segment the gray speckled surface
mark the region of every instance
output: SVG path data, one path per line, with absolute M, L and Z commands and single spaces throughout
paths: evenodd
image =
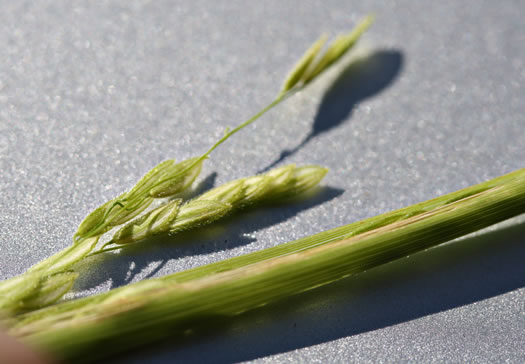
M 348 29 L 367 12 L 376 12 L 377 20 L 360 47 L 370 55 L 368 61 L 335 70 L 218 149 L 202 171 L 205 186 L 258 172 L 284 156 L 282 163 L 317 163 L 331 168 L 320 196 L 293 206 L 251 212 L 213 231 L 219 239 L 202 234 L 195 244 L 173 243 L 89 262 L 95 272 L 77 285 L 77 295 L 101 291 L 149 276 L 158 276 L 268 247 L 465 187 L 524 166 L 525 8 L 523 2 L 337 1 L 192 2 L 107 1 L 92 3 L 59 1 L 1 2 L 0 26 L 0 279 L 19 274 L 36 262 L 68 245 L 79 221 L 94 207 L 130 187 L 144 172 L 162 160 L 175 157 L 180 160 L 203 152 L 223 131 L 255 113 L 274 97 L 285 74 L 308 45 L 324 30 L 334 34 Z M 525 225 L 523 216 L 498 229 L 397 262 L 242 317 L 223 330 L 133 356 L 134 362 L 209 361 L 311 362 L 344 361 L 375 362 L 525 361 Z

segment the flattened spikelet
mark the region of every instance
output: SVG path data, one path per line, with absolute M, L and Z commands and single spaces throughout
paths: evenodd
M 178 217 L 174 223 L 170 228 L 169 232 L 173 233 L 196 228 L 210 223 L 220 218 L 228 213 L 232 208 L 231 204 L 226 204 L 218 201 L 200 200 L 193 200 L 184 205 L 179 213 Z
M 194 157 L 174 165 L 163 174 L 162 182 L 153 187 L 149 192 L 149 196 L 156 198 L 163 198 L 173 196 L 183 191 L 190 186 L 200 173 L 203 161 L 201 160 L 194 164 L 197 161 L 198 157 Z
M 345 35 L 341 35 L 336 38 L 317 62 L 310 67 L 308 71 L 303 74 L 303 83 L 306 84 L 310 82 L 320 74 L 330 67 L 334 63 L 342 57 L 357 41 L 360 37 L 368 28 L 373 23 L 374 18 L 371 14 L 364 19 L 349 33 Z
M 136 242 L 152 236 L 168 232 L 171 226 L 179 213 L 182 200 L 178 199 L 169 202 L 151 211 L 127 224 L 116 232 L 113 237 L 112 242 L 116 244 L 124 244 Z
M 284 82 L 281 92 L 286 92 L 293 88 L 298 82 L 302 80 L 305 73 L 312 62 L 319 53 L 325 43 L 327 39 L 327 35 L 323 34 L 316 42 L 311 45 L 309 49 L 305 52 L 301 59 L 300 58 L 289 73 Z

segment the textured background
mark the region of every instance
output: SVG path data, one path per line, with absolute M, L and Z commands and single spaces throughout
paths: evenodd
M 235 126 L 267 104 L 276 93 L 286 73 L 303 51 L 325 30 L 333 34 L 350 29 L 362 16 L 374 11 L 378 18 L 359 47 L 369 58 L 364 62 L 346 63 L 270 113 L 215 152 L 202 173 L 203 187 L 259 172 L 275 163 L 320 164 L 331 168 L 320 195 L 293 206 L 253 211 L 196 237 L 196 243 L 177 241 L 87 262 L 93 274 L 77 283 L 77 295 L 98 292 L 149 276 L 158 276 L 257 250 L 434 197 L 524 167 L 525 3 L 517 1 L 437 1 L 294 1 L 195 1 L 187 2 L 151 1 L 101 1 L 92 3 L 61 1 L 1 1 L 0 31 L 0 280 L 20 273 L 38 261 L 68 245 L 79 221 L 93 208 L 130 187 L 145 171 L 166 158 L 183 159 L 201 153 L 230 126 Z M 360 362 L 431 361 L 523 362 L 525 358 L 525 218 L 521 216 L 497 229 L 385 266 L 234 320 L 229 327 L 179 343 L 172 343 L 133 356 L 133 362 L 203 361 L 318 362 L 355 360 Z

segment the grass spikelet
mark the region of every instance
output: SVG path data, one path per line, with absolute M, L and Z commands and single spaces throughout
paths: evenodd
M 211 200 L 218 201 L 223 203 L 227 203 L 235 207 L 242 198 L 243 199 L 245 186 L 244 179 L 239 180 L 232 181 L 225 184 L 212 189 L 208 191 L 197 197 L 198 200 Z
M 319 53 L 325 43 L 327 39 L 327 35 L 323 34 L 316 42 L 311 45 L 309 49 L 305 52 L 301 59 L 296 63 L 286 78 L 284 82 L 282 87 L 281 92 L 284 93 L 288 91 L 294 87 L 298 82 L 302 80 L 305 73 L 307 69 L 315 58 Z
M 144 175 L 128 193 L 129 196 L 139 196 L 153 188 L 155 184 L 172 169 L 175 164 L 175 159 L 171 159 L 162 162 L 157 165 Z
M 191 201 L 182 206 L 178 216 L 174 223 L 170 227 L 169 232 L 174 233 L 191 229 L 209 224 L 227 214 L 232 209 L 231 205 L 217 201 L 201 200 L 196 199 L 196 200 Z
M 34 294 L 24 298 L 21 302 L 21 306 L 26 310 L 30 310 L 35 309 L 49 305 L 60 299 L 64 294 L 70 290 L 79 274 L 71 270 L 51 275 L 40 280 L 38 288 L 34 290 Z
M 155 198 L 164 198 L 173 196 L 187 189 L 191 185 L 201 172 L 203 161 L 198 157 L 194 157 L 179 163 L 173 166 L 167 170 L 161 181 L 149 190 L 149 195 Z
M 244 180 L 244 191 L 243 198 L 240 204 L 242 207 L 248 205 L 254 204 L 258 201 L 262 200 L 263 196 L 269 193 L 272 183 L 272 177 L 265 175 L 259 175 L 257 176 L 249 177 Z
M 151 211 L 127 224 L 114 234 L 111 242 L 118 244 L 124 244 L 136 242 L 152 236 L 168 232 L 172 223 L 174 222 L 180 210 L 182 200 L 177 199 L 169 202 L 162 206 Z
M 316 187 L 328 172 L 328 169 L 317 166 L 303 166 L 295 169 L 294 174 L 293 184 L 289 186 L 289 189 L 286 193 L 285 198 L 293 198 L 301 195 L 311 190 Z
M 363 19 L 349 34 L 338 36 L 331 44 L 325 52 L 320 58 L 307 72 L 303 73 L 302 80 L 304 84 L 308 84 L 342 57 L 357 41 L 360 37 L 369 27 L 373 23 L 374 17 L 370 15 Z

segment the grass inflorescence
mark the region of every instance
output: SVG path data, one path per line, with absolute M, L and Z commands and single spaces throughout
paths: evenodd
M 240 180 L 209 192 L 201 197 L 185 203 L 177 197 L 192 185 L 200 173 L 203 163 L 214 150 L 233 135 L 246 127 L 286 99 L 309 84 L 347 52 L 372 22 L 372 17 L 367 17 L 351 32 L 336 39 L 324 53 L 320 53 L 324 41 L 316 42 L 291 71 L 277 97 L 259 112 L 233 129 L 227 129 L 224 135 L 202 155 L 178 162 L 172 159 L 161 162 L 147 173 L 128 191 L 96 208 L 82 221 L 73 237 L 72 245 L 30 268 L 25 274 L 0 282 L 0 311 L 11 313 L 30 310 L 52 304 L 69 291 L 78 275 L 74 270 L 74 265 L 92 253 L 103 235 L 118 227 L 112 239 L 96 252 L 97 254 L 116 249 L 126 244 L 135 243 L 155 235 L 170 234 L 208 224 L 246 205 L 253 205 L 266 200 L 285 200 L 309 189 L 319 182 L 325 172 L 321 167 L 285 167 L 269 172 L 264 175 Z M 172 199 L 158 207 L 147 211 L 156 199 Z

